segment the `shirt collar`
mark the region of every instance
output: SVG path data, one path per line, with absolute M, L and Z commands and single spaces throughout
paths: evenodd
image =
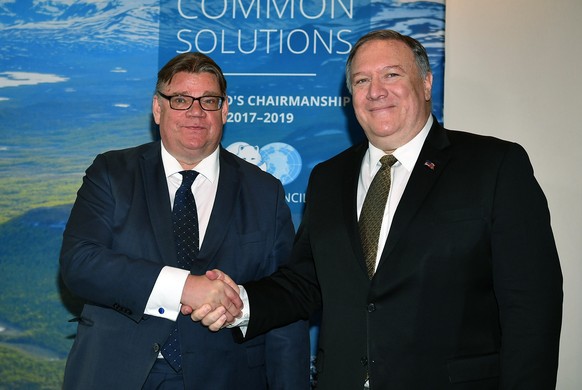
M 433 123 L 433 118 L 431 114 L 429 117 L 425 125 L 419 133 L 414 138 L 404 145 L 396 149 L 393 154 L 398 160 L 399 163 L 410 172 L 412 171 L 417 160 L 425 140 Z M 386 153 L 382 150 L 377 148 L 370 143 L 369 144 L 368 155 L 369 161 L 370 175 L 372 175 L 375 171 L 380 160 Z
M 213 183 L 217 180 L 219 173 L 219 161 L 220 147 L 217 147 L 213 153 L 202 160 L 197 164 L 194 170 L 211 182 Z M 164 167 L 166 178 L 172 177 L 173 176 L 184 170 L 179 163 L 167 150 L 161 141 L 161 148 L 162 162 Z

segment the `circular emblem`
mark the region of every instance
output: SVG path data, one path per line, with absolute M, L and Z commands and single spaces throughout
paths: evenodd
M 268 144 L 260 148 L 241 141 L 230 144 L 226 149 L 230 152 L 245 160 L 258 166 L 265 171 L 271 174 L 280 180 L 283 185 L 291 183 L 299 176 L 302 166 L 301 156 L 295 148 L 288 144 L 279 142 Z

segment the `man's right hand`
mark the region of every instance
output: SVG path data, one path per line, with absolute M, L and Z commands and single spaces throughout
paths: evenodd
M 193 321 L 199 321 L 210 330 L 215 332 L 234 322 L 235 318 L 240 316 L 241 312 L 235 315 L 224 306 L 214 307 L 208 303 L 188 312 L 182 311 L 183 314 L 190 314 Z M 233 290 L 237 292 L 237 296 L 240 302 L 238 285 L 226 274 L 219 270 L 206 271 L 206 279 L 213 281 L 221 281 L 230 286 Z M 241 310 L 242 308 L 242 300 L 241 302 Z
M 208 271 L 206 276 L 189 275 L 183 290 L 181 300 L 183 314 L 190 314 L 193 320 L 198 321 L 205 316 L 203 313 L 214 313 L 212 318 L 216 317 L 220 312 L 220 317 L 224 317 L 224 323 L 232 323 L 235 317 L 240 316 L 243 304 L 239 295 L 238 286 L 226 275 L 220 271 L 215 270 L 213 271 Z M 217 326 L 213 326 L 210 330 L 214 330 Z

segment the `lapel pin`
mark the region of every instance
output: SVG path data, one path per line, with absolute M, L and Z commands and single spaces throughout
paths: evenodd
M 434 170 L 436 166 L 432 161 L 428 160 L 426 160 L 424 164 L 425 166 L 434 171 Z

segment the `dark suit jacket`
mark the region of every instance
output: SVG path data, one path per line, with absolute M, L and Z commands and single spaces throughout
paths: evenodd
M 134 148 L 100 154 L 86 173 L 65 231 L 61 255 L 61 272 L 64 282 L 72 291 L 88 301 L 79 320 L 78 332 L 68 359 L 65 377 L 65 389 L 140 389 L 173 325 L 172 321 L 142 314 L 160 270 L 166 265 L 177 266 L 172 227 L 170 200 L 161 158 L 160 143 L 156 142 Z M 242 283 L 273 273 L 290 255 L 294 233 L 291 217 L 280 181 L 221 148 L 219 185 L 208 228 L 197 260 L 191 269 L 193 274 L 203 274 L 207 269 L 220 268 Z M 183 373 L 187 389 L 233 389 L 243 385 L 253 389 L 304 389 L 309 387 L 309 339 L 307 323 L 303 321 L 268 333 L 245 345 L 236 344 L 231 330 L 227 329 L 214 333 L 188 317 L 180 315 L 178 320 L 183 360 Z
M 265 330 L 300 317 L 305 318 L 321 304 L 322 316 L 317 361 L 319 389 L 361 389 L 368 368 L 373 389 L 407 390 L 420 389 L 550 389 L 555 387 L 562 304 L 562 277 L 546 200 L 536 180 L 526 153 L 519 145 L 493 138 L 445 130 L 435 120 L 398 206 L 376 274 L 370 282 L 367 277 L 357 225 L 356 197 L 358 175 L 367 144 L 358 145 L 315 167 L 309 181 L 305 214 L 297 236 L 290 265 L 266 280 L 245 284 L 250 299 L 251 315 L 247 340 Z

